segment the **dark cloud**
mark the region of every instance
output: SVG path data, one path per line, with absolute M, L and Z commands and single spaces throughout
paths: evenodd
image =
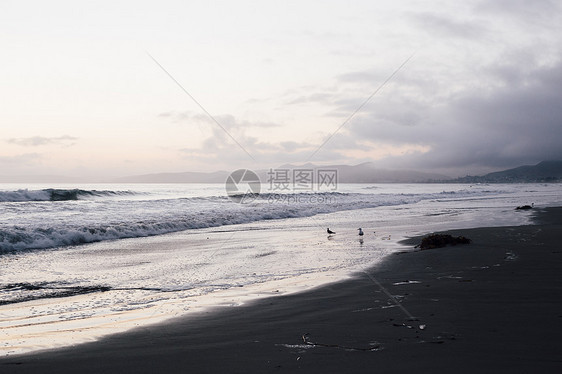
M 381 167 L 397 167 L 439 171 L 459 175 L 469 171 L 489 171 L 552 159 L 562 159 L 562 66 L 559 27 L 552 22 L 553 16 L 540 14 L 547 11 L 559 15 L 559 6 L 550 1 L 527 2 L 515 1 L 513 7 L 510 0 L 502 6 L 488 5 L 496 2 L 470 3 L 461 7 L 459 12 L 409 14 L 423 42 L 432 37 L 426 48 L 421 47 L 412 60 L 346 124 L 345 121 L 403 61 L 404 56 L 393 66 L 383 55 L 373 68 L 336 75 L 332 81 L 322 85 L 295 88 L 278 97 L 286 105 L 319 108 L 333 128 L 323 127 L 317 142 L 299 140 L 297 133 L 292 141 L 261 140 L 249 135 L 251 127 L 278 126 L 274 124 L 251 123 L 231 116 L 215 117 L 258 162 L 269 162 L 275 165 L 288 162 L 305 162 L 326 141 L 310 162 L 353 163 L 369 160 L 370 155 L 377 155 L 375 147 L 381 148 L 396 147 L 396 152 L 388 151 L 389 156 L 377 161 Z M 216 159 L 244 163 L 249 159 L 216 124 L 203 115 L 175 113 L 166 117 L 197 121 L 210 126 L 212 133 L 201 149 L 216 155 Z M 529 32 L 523 27 L 529 16 L 541 31 Z
M 72 146 L 78 138 L 66 135 L 65 136 L 55 137 L 46 137 L 38 136 L 23 138 L 15 138 L 7 139 L 6 142 L 12 144 L 23 146 L 28 146 L 32 147 L 37 146 L 51 145 L 55 145 Z
M 412 18 L 417 25 L 423 30 L 433 35 L 439 36 L 441 38 L 447 38 L 451 37 L 465 39 L 477 39 L 483 37 L 489 32 L 485 22 L 472 20 L 471 21 L 455 19 L 451 18 L 451 14 L 441 15 L 434 13 L 417 13 L 412 15 Z
M 552 19 L 552 17 L 559 17 L 560 3 L 552 0 L 535 0 L 531 1 L 525 0 L 496 0 L 492 1 L 484 0 L 476 4 L 475 10 L 481 13 L 486 13 L 496 15 L 509 16 L 526 20 L 527 22 L 530 18 L 547 19 Z
M 483 85 L 465 90 L 436 105 L 423 106 L 410 99 L 386 98 L 353 121 L 349 126 L 350 137 L 361 140 L 368 139 L 374 142 L 383 142 L 389 144 L 417 144 L 430 146 L 432 150 L 424 154 L 388 159 L 388 163 L 397 166 L 431 169 L 461 169 L 471 167 L 508 167 L 550 159 L 562 159 L 562 93 L 560 89 L 562 82 L 562 62 L 555 65 L 520 68 L 512 67 L 507 75 L 503 69 L 488 69 L 489 79 L 494 83 L 491 88 Z
M 388 151 L 389 156 L 377 162 L 380 167 L 413 169 L 443 172 L 454 176 L 500 169 L 552 159 L 562 159 L 562 90 L 562 63 L 544 65 L 532 59 L 521 58 L 526 63 L 504 62 L 486 66 L 478 70 L 474 80 L 462 88 L 444 93 L 437 91 L 430 78 L 406 80 L 407 84 L 403 85 L 399 82 L 378 95 L 349 122 L 337 132 L 338 126 L 326 130 L 317 142 L 295 140 L 278 142 L 261 140 L 248 134 L 248 128 L 231 116 L 219 116 L 237 141 L 261 164 L 275 165 L 304 162 L 355 163 L 374 160 L 368 155 L 376 154 L 377 148 L 394 147 L 405 150 L 401 153 Z M 218 126 L 210 124 L 212 135 L 205 140 L 201 149 L 182 150 L 184 156 L 193 159 L 209 160 L 211 156 L 218 163 L 248 165 L 251 161 Z M 334 108 L 332 115 L 345 120 L 365 99 L 357 93 L 366 91 L 362 88 L 352 96 L 338 100 L 325 96 Z M 318 148 L 313 158 L 308 159 Z M 319 148 L 329 138 L 328 143 Z

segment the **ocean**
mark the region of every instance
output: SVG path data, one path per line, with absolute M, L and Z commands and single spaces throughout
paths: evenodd
M 446 184 L 340 184 L 334 191 L 265 191 L 242 202 L 230 198 L 224 184 L 130 184 L 30 185 L 0 184 L 0 355 L 10 355 L 86 342 L 113 333 L 215 307 L 239 305 L 256 298 L 303 290 L 343 279 L 374 265 L 393 252 L 405 249 L 398 241 L 404 238 L 440 230 L 487 226 L 523 225 L 530 222 L 532 211 L 515 211 L 516 206 L 534 203 L 536 208 L 562 205 L 560 184 L 494 184 L 490 185 Z M 327 235 L 327 228 L 335 231 L 336 235 Z M 358 237 L 359 226 L 366 233 Z

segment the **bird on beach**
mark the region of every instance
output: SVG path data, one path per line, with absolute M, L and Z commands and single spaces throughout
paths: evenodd
M 327 233 L 330 234 L 334 234 L 336 233 L 328 228 L 327 229 Z
M 364 233 L 361 228 L 358 228 L 359 232 L 359 236 L 363 236 L 364 234 Z

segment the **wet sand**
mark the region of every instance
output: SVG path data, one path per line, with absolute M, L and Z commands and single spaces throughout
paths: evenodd
M 414 252 L 413 246 L 419 239 L 409 241 L 411 252 L 392 255 L 380 265 L 348 281 L 322 287 L 308 292 L 264 299 L 238 307 L 228 307 L 112 336 L 96 342 L 48 352 L 11 357 L 0 360 L 0 371 L 8 373 L 40 372 L 45 373 L 151 373 L 156 372 L 233 373 L 296 372 L 330 373 L 349 372 L 361 373 L 452 372 L 460 373 L 485 372 L 562 372 L 562 243 L 562 207 L 537 211 L 536 225 L 512 227 L 468 229 L 450 231 L 454 235 L 462 235 L 472 239 L 473 244 Z

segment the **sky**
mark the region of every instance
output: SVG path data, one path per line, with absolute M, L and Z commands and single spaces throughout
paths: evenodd
M 380 168 L 438 172 L 453 176 L 483 173 L 562 157 L 562 2 L 541 0 L 451 1 L 376 0 L 222 1 L 0 1 L 0 175 L 61 175 L 89 178 L 102 178 L 162 172 L 235 170 L 239 168 L 262 169 L 309 162 L 320 165 L 373 163 Z

